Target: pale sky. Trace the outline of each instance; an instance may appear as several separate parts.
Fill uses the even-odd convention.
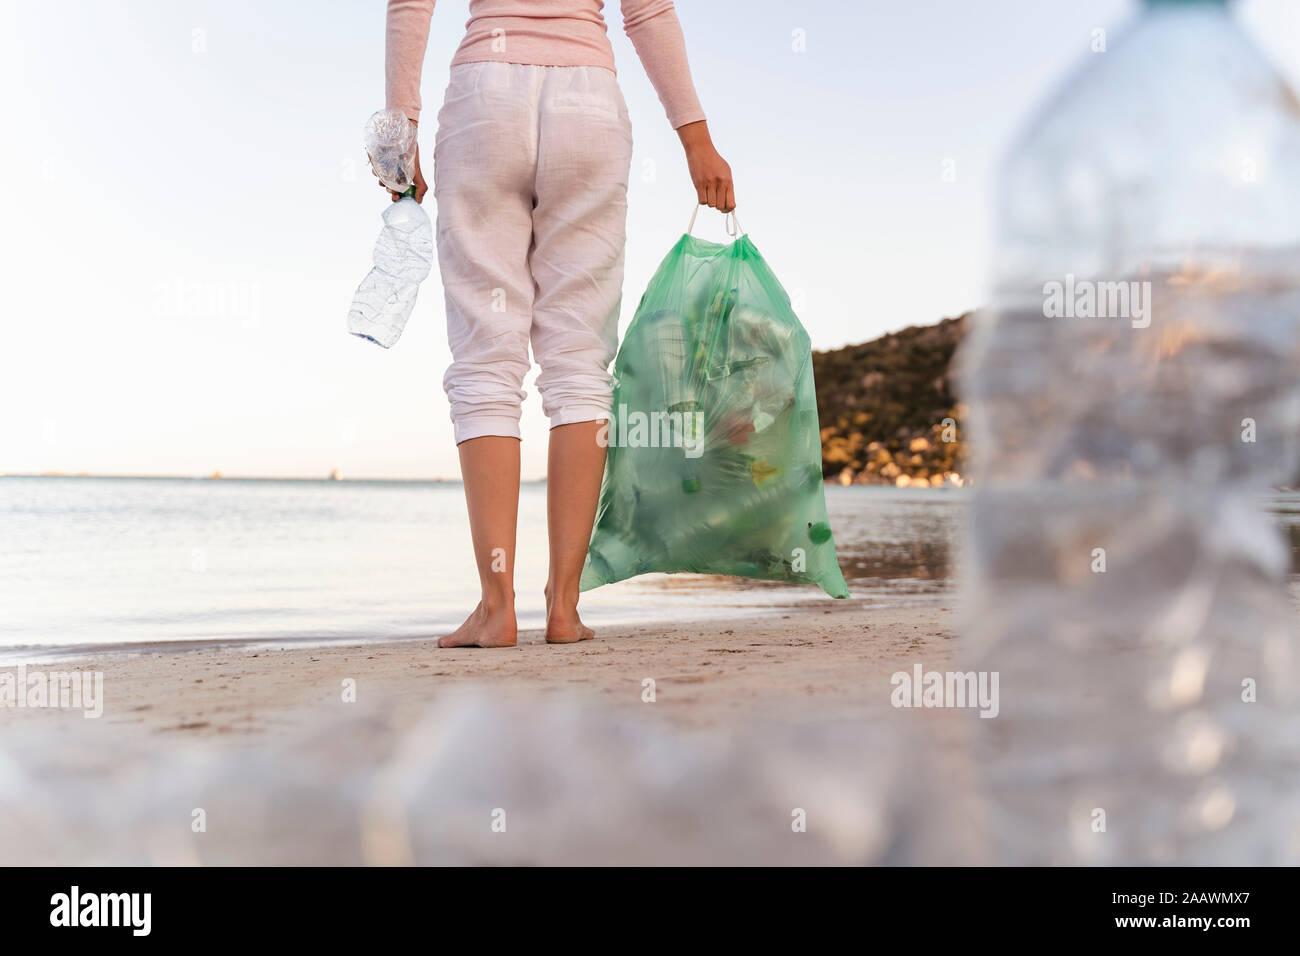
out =
[[[114,474],[324,475],[337,466],[346,477],[456,477],[456,457],[441,379],[448,362],[441,286],[432,274],[401,341],[389,352],[345,334],[345,317],[355,287],[365,273],[386,200],[365,169],[360,127],[383,102],[383,2],[283,0],[0,0],[0,92],[7,132],[0,158],[6,334],[0,349],[0,472],[86,471]],[[695,82],[719,150],[733,167],[741,222],[794,299],[815,348],[832,348],[973,309],[985,294],[992,178],[1001,147],[1063,74],[1088,56],[1093,30],[1118,27],[1137,7],[1124,0],[677,0]],[[694,200],[681,150],[610,2],[606,14],[635,136],[623,329],[652,272],[686,225]],[[1243,0],[1237,11],[1262,47],[1300,88],[1300,1]],[[463,32],[469,0],[439,0],[425,67],[423,140],[429,149],[451,55]],[[546,426],[530,376],[524,416],[524,477],[544,474]],[[722,239],[721,216],[701,213],[697,234]]]

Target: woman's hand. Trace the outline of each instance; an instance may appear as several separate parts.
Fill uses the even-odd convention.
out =
[[[677,130],[686,153],[689,172],[697,191],[698,202],[728,213],[735,208],[734,186],[730,167],[713,146],[706,121],[700,121],[684,125]]]
[[[415,188],[414,197],[417,203],[421,203],[428,188],[421,171],[419,155],[419,148],[417,144],[414,160],[413,181]],[[394,203],[402,198],[402,194],[391,190],[388,190]]]
[[[417,203],[421,203],[428,188],[420,168],[419,147],[417,142],[414,160],[413,177],[415,188],[414,197]],[[380,183],[381,187],[387,190],[390,194],[391,199],[394,203],[402,198],[402,194],[388,189]]]

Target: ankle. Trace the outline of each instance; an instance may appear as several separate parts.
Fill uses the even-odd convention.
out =
[[[567,588],[558,588],[548,585],[545,591],[548,617],[563,615],[567,616],[575,614],[579,600],[579,591],[577,587]]]
[[[490,615],[505,613],[513,613],[515,605],[514,593],[507,594],[503,593],[483,594],[480,601],[480,606],[484,612]]]

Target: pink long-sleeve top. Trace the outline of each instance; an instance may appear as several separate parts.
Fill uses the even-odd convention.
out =
[[[551,66],[593,66],[616,70],[602,12],[603,0],[471,0],[466,34],[452,60],[452,65],[480,61],[492,61]],[[691,79],[682,32],[672,0],[620,0],[625,28],[674,128],[705,119]],[[400,108],[417,120],[421,109],[420,80],[435,0],[388,0],[386,36],[386,96],[388,108]]]

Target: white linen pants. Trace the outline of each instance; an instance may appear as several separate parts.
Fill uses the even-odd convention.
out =
[[[601,67],[566,67],[474,62],[453,66],[443,106],[438,114],[434,164],[438,252],[453,362],[443,377],[457,442],[488,435],[519,437],[523,379],[530,368],[529,343],[541,370],[536,383],[551,426],[604,419],[610,410],[612,385],[609,367],[616,349],[626,233],[626,196],[632,148],[629,116],[614,73]]]

